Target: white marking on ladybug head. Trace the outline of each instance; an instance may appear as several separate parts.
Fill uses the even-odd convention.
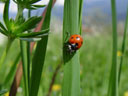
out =
[[[80,38],[78,37],[75,38],[78,40],[80,40]]]

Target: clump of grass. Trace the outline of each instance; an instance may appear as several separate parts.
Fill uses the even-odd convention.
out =
[[[45,17],[43,27],[41,31],[39,32],[33,32],[32,30],[40,21],[42,17],[35,16],[31,17],[29,16],[27,20],[26,21],[23,15],[23,10],[26,9],[31,10],[35,10],[39,8],[46,7],[43,5],[35,5],[36,1],[37,2],[41,0],[33,0],[29,1],[23,0],[14,0],[18,7],[18,11],[15,19],[9,18],[9,10],[10,0],[7,0],[4,2],[5,4],[3,18],[4,23],[3,25],[0,21],[0,32],[6,36],[8,37],[8,41],[6,49],[2,57],[2,59],[0,59],[0,65],[2,65],[6,58],[6,56],[11,45],[14,40],[19,40],[20,42],[21,56],[22,60],[22,64],[24,80],[24,88],[25,96],[31,96],[33,95],[36,96],[38,92],[39,83],[40,82],[35,83],[35,79],[36,78],[33,78],[35,75],[38,80],[38,81],[40,80],[42,67],[39,66],[35,67],[32,66],[32,79],[34,80],[30,80],[30,56],[29,52],[30,48],[26,46],[28,45],[26,44],[30,45],[26,42],[31,42],[38,41],[42,39],[43,39],[41,43],[41,40],[39,44],[36,45],[38,46],[36,51],[35,54],[38,52],[42,55],[37,57],[35,57],[41,59],[40,61],[39,59],[39,65],[44,65],[40,63],[42,62],[42,56],[45,57],[45,55],[47,44],[48,37],[47,37],[49,29],[50,22],[51,11],[52,5],[52,0],[50,2],[48,8],[47,13]],[[36,74],[35,69],[36,71],[38,70],[34,68],[41,68],[39,73],[38,71],[36,75],[35,72]],[[46,46],[44,47],[41,46],[43,42],[46,43]],[[34,87],[35,87],[34,90],[36,91],[33,91],[33,85],[34,84],[35,84]],[[42,47],[43,50],[41,51],[40,47]],[[8,75],[7,79],[10,78]],[[31,91],[32,95],[30,93],[29,91]],[[33,60],[33,61],[34,62],[36,59]],[[28,82],[33,81],[30,83]],[[49,28],[48,29],[44,29],[47,28]],[[15,64],[14,64],[15,66],[17,65]],[[4,81],[7,82],[7,81],[8,80]],[[43,60],[44,63],[44,58]],[[12,69],[14,68],[13,66]],[[12,87],[13,88],[16,86]],[[14,93],[16,92],[11,92]],[[43,56],[42,54],[43,52]],[[16,61],[18,61],[17,59]],[[32,85],[30,85],[31,83]],[[31,88],[32,90],[30,90]]]

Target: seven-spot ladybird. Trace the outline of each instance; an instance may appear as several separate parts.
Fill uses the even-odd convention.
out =
[[[77,50],[81,47],[83,43],[83,39],[80,35],[76,34],[75,35],[71,35],[70,39],[69,37],[68,46],[68,51],[71,53],[75,52]]]

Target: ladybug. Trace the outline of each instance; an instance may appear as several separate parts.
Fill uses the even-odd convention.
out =
[[[67,44],[68,48],[68,51],[71,53],[75,52],[77,50],[81,47],[83,43],[83,39],[80,35],[76,34],[72,35],[71,35],[68,41],[68,46]]]

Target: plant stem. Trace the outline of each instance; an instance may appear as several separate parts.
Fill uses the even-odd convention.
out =
[[[111,0],[112,12],[112,20],[113,34],[113,45],[112,60],[112,64],[110,76],[109,81],[109,83],[108,96],[118,96],[118,73],[117,58],[117,28],[116,13],[116,4],[115,0]]]
[[[28,68],[27,66],[28,70],[27,68],[28,74],[28,86],[30,90],[30,67],[31,69],[30,64],[30,56],[31,58],[30,54],[31,56],[30,49],[30,42],[27,42],[27,58],[28,58],[27,62]],[[32,17],[31,16],[31,10],[28,10],[28,18]],[[29,31],[28,32],[29,34]]]
[[[23,10],[25,9],[20,6],[18,6],[18,12],[16,16],[15,20],[18,21],[18,18],[23,15]]]
[[[121,75],[122,66],[124,55],[125,48],[126,44],[125,45],[126,41],[126,36],[128,29],[128,7],[127,9],[127,13],[125,25],[123,38],[122,45],[122,49],[121,50],[122,54],[120,62],[119,70],[118,79],[118,85],[120,83],[120,79]]]

